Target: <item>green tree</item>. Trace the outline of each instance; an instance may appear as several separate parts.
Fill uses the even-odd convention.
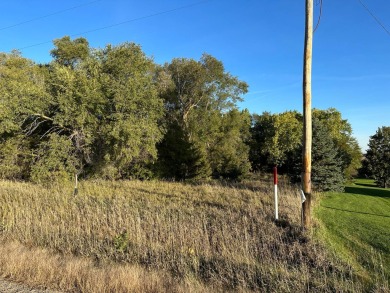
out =
[[[134,44],[125,44],[117,46],[108,46],[103,49],[90,50],[85,39],[70,40],[66,37],[55,41],[57,47],[52,51],[55,61],[46,66],[39,66],[15,53],[0,55],[0,88],[3,94],[0,105],[0,143],[5,148],[0,154],[0,165],[8,165],[17,160],[27,162],[30,177],[35,181],[51,180],[48,176],[70,178],[74,173],[112,178],[123,178],[141,175],[143,169],[157,157],[156,143],[163,137],[160,123],[163,113],[163,104],[158,95],[153,76],[155,65],[151,59],[145,56],[140,47]],[[6,177],[15,176],[16,169],[8,168]],[[12,157],[11,150],[17,148],[21,153]]]
[[[158,162],[155,168],[155,171],[160,178],[180,180],[191,179],[195,179],[204,177],[204,174],[208,174],[210,166],[208,162],[204,161],[205,157],[195,145],[190,140],[187,134],[177,123],[173,122],[170,125],[162,141],[158,145]]]
[[[0,88],[1,92],[0,103],[0,136],[12,136],[20,131],[29,132],[26,127],[28,118],[33,114],[41,111],[47,107],[47,102],[50,98],[45,89],[45,81],[43,73],[39,67],[31,61],[20,56],[19,52],[14,52],[10,54],[0,53]],[[34,125],[38,127],[38,120]]]
[[[139,46],[132,43],[114,47],[108,46],[97,55],[102,70],[100,80],[104,98],[104,107],[98,131],[100,144],[94,144],[100,149],[95,151],[98,155],[98,160],[109,166],[116,168],[122,177],[132,176],[134,167],[139,173],[139,168],[146,165],[156,159],[157,155],[156,143],[162,140],[163,134],[160,122],[163,116],[163,103],[159,96],[153,79],[154,65],[153,61],[144,54]]]
[[[271,114],[266,112],[261,115],[254,115],[253,117],[254,121],[252,129],[251,158],[254,169],[259,169],[268,170],[276,165],[280,166],[284,168],[290,165],[291,154],[302,145],[302,115],[295,111],[289,111],[279,114]]]
[[[53,41],[55,48],[50,52],[52,56],[56,62],[62,65],[74,67],[78,63],[86,59],[90,55],[90,50],[88,41],[84,38],[79,38],[71,40],[69,36],[65,36],[61,38]]]
[[[43,72],[38,66],[28,59],[21,57],[19,52],[15,51],[10,54],[0,53],[0,92],[1,90],[0,102],[0,177],[6,179],[29,179],[33,155],[31,149],[36,145],[35,138],[30,133],[30,129],[37,129],[43,126],[38,119],[31,119],[34,113],[41,112],[46,108],[49,97],[45,89],[45,80]]]
[[[251,156],[252,168],[257,169],[269,170],[274,165],[279,165],[281,171],[292,173],[294,163],[297,159],[297,150],[300,150],[302,137],[302,115],[297,112],[288,112],[272,115],[269,113],[264,113],[261,115],[254,115],[253,119],[251,149]],[[335,109],[331,108],[326,110],[313,109],[313,118],[320,120],[332,139],[337,151],[337,157],[341,161],[344,177],[349,179],[356,175],[361,163],[361,151],[356,139],[352,135],[352,128],[348,121],[342,118],[340,112]]]
[[[361,161],[362,153],[357,141],[352,135],[352,128],[349,122],[345,119],[343,119],[341,113],[337,110],[333,108],[330,108],[326,110],[313,109],[313,117],[316,117],[323,122],[324,125],[328,130],[333,140],[338,151],[338,156],[342,163],[342,167],[344,175],[347,179],[351,179],[352,177],[357,175],[358,170],[361,165]]]
[[[0,179],[19,180],[28,179],[30,174],[30,170],[31,162],[33,157],[30,150],[30,145],[31,141],[27,139],[21,134],[15,136],[9,137],[3,137],[0,141]]]
[[[40,183],[47,184],[58,181],[68,181],[72,180],[72,175],[76,173],[77,159],[75,156],[73,145],[71,140],[64,136],[61,136],[56,133],[52,133],[48,136],[48,140],[43,141],[35,152],[34,161],[31,168],[31,177],[32,181]]]
[[[343,190],[344,180],[342,167],[342,163],[339,159],[337,149],[330,133],[324,121],[314,118],[313,121],[313,135],[312,158],[312,176],[313,188],[320,191],[339,191]]]
[[[191,59],[178,58],[158,69],[155,78],[160,94],[164,101],[166,111],[165,124],[169,132],[179,126],[181,131],[188,142],[187,146],[191,148],[198,159],[198,163],[191,165],[196,166],[198,172],[189,172],[189,174],[197,174],[197,177],[208,177],[213,174],[217,176],[230,176],[228,171],[221,171],[229,169],[233,170],[232,164],[242,165],[236,167],[244,172],[243,164],[235,156],[243,156],[243,160],[247,159],[247,149],[245,149],[245,135],[239,135],[236,139],[231,141],[238,151],[234,154],[227,146],[227,142],[221,137],[225,134],[237,132],[225,124],[233,123],[245,133],[241,126],[235,122],[238,112],[231,112],[237,108],[236,102],[241,100],[241,95],[247,91],[247,84],[237,79],[225,70],[222,62],[205,53],[199,61]],[[160,149],[160,155],[164,157],[163,149]],[[250,120],[244,118],[244,124]],[[240,114],[243,118],[247,114]],[[218,162],[219,159],[226,163]],[[227,154],[221,154],[224,150]],[[189,168],[181,168],[186,171]],[[225,137],[232,137],[230,134]]]
[[[249,160],[249,147],[248,142],[250,138],[250,115],[247,110],[241,111],[235,109],[225,113],[221,114],[219,126],[219,131],[214,133],[213,139],[210,141],[209,152],[209,157],[211,168],[213,172],[213,177],[220,178],[238,179],[249,173],[251,167]]]
[[[377,183],[380,187],[387,188],[390,183],[390,127],[383,126],[378,129],[375,134],[371,136],[368,145],[368,149],[365,157],[368,162],[368,167]]]
[[[252,166],[252,170],[257,171],[266,171],[269,167],[268,151],[266,148],[266,142],[273,136],[274,130],[274,122],[273,115],[268,112],[264,112],[260,115],[256,114],[252,115],[251,128],[250,151],[249,157]]]

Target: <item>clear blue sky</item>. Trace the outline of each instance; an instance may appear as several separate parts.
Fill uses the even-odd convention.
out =
[[[102,47],[109,43],[116,45],[127,41],[139,43],[148,56],[152,56],[157,63],[164,63],[175,57],[185,57],[199,59],[202,53],[206,52],[223,61],[227,70],[250,85],[249,91],[240,107],[249,109],[252,114],[266,111],[277,113],[289,110],[302,110],[302,73],[304,30],[304,0],[244,0],[240,1],[224,0],[203,1],[195,0],[138,1],[132,0],[76,0],[60,1],[38,0],[15,0],[1,2],[2,16],[0,20],[0,51],[7,52],[13,49],[22,49],[22,55],[37,62],[49,62],[51,58],[49,52],[53,48],[51,40],[67,35],[77,37],[82,36],[88,39],[92,47]],[[324,0],[322,19],[314,38],[313,58],[313,107],[324,109],[335,107],[351,123],[354,133],[364,151],[369,138],[380,126],[390,126],[390,36],[370,15],[357,0],[330,1]],[[385,27],[390,31],[390,0],[363,0]],[[87,32],[130,20],[135,20],[117,26],[92,32]],[[319,6],[315,6],[315,13],[318,18]],[[19,24],[29,20],[34,20],[27,23]]]

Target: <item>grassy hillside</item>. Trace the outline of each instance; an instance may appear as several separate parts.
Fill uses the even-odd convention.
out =
[[[324,239],[340,256],[347,260],[353,265],[360,275],[374,283],[379,284],[388,289],[388,283],[390,280],[390,189],[376,188],[372,180],[358,179],[352,184],[346,186],[344,193],[329,193],[322,199],[320,204],[317,208],[316,213],[322,225],[320,230]]]
[[[336,260],[300,229],[300,200],[296,188],[280,182],[280,223],[274,223],[272,180],[257,181],[227,186],[219,184],[189,184],[166,182],[123,181],[119,182],[93,181],[81,183],[78,196],[73,196],[72,186],[56,186],[49,188],[31,184],[0,181],[0,275],[16,281],[74,292],[224,292],[228,291],[293,292],[361,292],[365,289],[350,267]]]

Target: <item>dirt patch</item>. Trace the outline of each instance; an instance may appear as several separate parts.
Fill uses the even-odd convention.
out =
[[[32,289],[24,285],[16,283],[3,280],[0,279],[0,292],[3,293],[58,293],[60,292],[46,290]]]

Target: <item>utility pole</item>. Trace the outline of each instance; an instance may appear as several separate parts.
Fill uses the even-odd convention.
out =
[[[306,0],[305,27],[305,34],[304,57],[303,84],[303,114],[304,118],[303,137],[303,156],[302,179],[302,189],[306,199],[302,204],[302,219],[304,228],[309,228],[311,224],[311,160],[312,138],[312,121],[311,98],[312,58],[313,25],[313,0]]]

